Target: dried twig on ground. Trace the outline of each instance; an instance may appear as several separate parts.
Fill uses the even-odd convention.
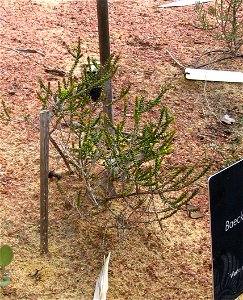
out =
[[[14,49],[15,51],[22,52],[26,53],[39,54],[42,56],[45,56],[45,53],[42,51],[28,48],[26,49]]]
[[[202,53],[196,60],[194,64],[191,66],[194,68],[202,68],[209,65],[214,64],[214,63],[229,59],[240,58],[242,58],[243,57],[243,53],[240,53],[236,55],[227,50],[223,49],[219,49],[217,50],[213,50]],[[207,62],[203,64],[199,64],[200,60],[204,57],[206,56],[210,56],[217,53],[221,53],[224,55],[211,61]]]
[[[187,67],[183,65],[171,54],[172,53],[168,50],[166,50],[166,53],[170,55],[170,56],[174,61],[180,68],[184,69]]]
[[[0,47],[1,47],[9,51],[13,51],[22,56],[23,57],[27,58],[35,63],[39,65],[40,63],[37,61],[32,57],[31,57],[24,52],[26,51],[21,50],[23,51],[19,51],[22,49],[16,49],[2,45],[0,45]],[[38,51],[39,53],[39,50],[31,50],[34,51]],[[38,53],[36,52],[31,52],[34,53]],[[31,49],[27,49],[25,50],[29,50]],[[40,51],[39,55],[41,53]]]
[[[66,75],[66,72],[62,70],[49,67],[45,66],[44,68],[45,72],[58,76],[63,77]]]

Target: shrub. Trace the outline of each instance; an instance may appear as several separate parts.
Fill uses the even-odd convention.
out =
[[[123,105],[120,114],[112,123],[102,109],[102,103],[105,96],[103,91],[105,82],[115,74],[117,67],[118,59],[112,56],[108,63],[109,68],[101,66],[88,58],[87,65],[81,68],[81,75],[76,72],[81,56],[79,44],[76,49],[72,51],[74,62],[68,76],[54,88],[40,80],[40,90],[38,97],[43,105],[43,109],[50,110],[51,120],[50,139],[56,149],[63,158],[67,167],[78,175],[82,181],[84,188],[78,192],[77,203],[88,197],[92,202],[97,213],[101,212],[108,213],[108,219],[115,221],[116,226],[121,229],[128,228],[142,222],[160,221],[171,216],[196,195],[198,188],[192,185],[204,175],[208,168],[204,165],[198,166],[173,166],[165,159],[174,151],[172,146],[175,133],[174,118],[163,104],[162,98],[170,86],[163,86],[159,94],[155,99],[150,100],[138,95],[132,103],[128,99],[130,89],[123,89],[113,103],[115,105]],[[93,89],[99,90],[101,96],[93,99]],[[96,66],[97,72],[92,72],[92,65]],[[133,105],[131,116],[128,117],[128,112]]]
[[[224,41],[230,53],[236,55],[239,51],[243,43],[243,24],[243,0],[216,0],[214,5],[207,8],[209,9],[205,9],[205,5],[202,3],[197,3],[196,8],[199,19],[204,29],[210,29],[210,24],[208,16],[212,17],[214,21],[213,27],[215,26],[217,30],[217,34],[216,37]]]

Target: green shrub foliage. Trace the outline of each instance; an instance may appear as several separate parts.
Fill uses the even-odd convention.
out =
[[[44,109],[49,109],[51,116],[50,140],[64,160],[68,168],[77,174],[82,182],[82,188],[78,193],[77,202],[78,206],[85,199],[91,199],[96,212],[108,213],[116,223],[119,228],[126,228],[141,222],[147,222],[160,221],[173,215],[184,204],[191,200],[197,192],[197,187],[193,186],[195,182],[204,175],[208,167],[202,166],[173,166],[167,162],[167,157],[172,154],[173,149],[172,145],[175,134],[174,118],[163,104],[163,97],[170,86],[163,86],[157,98],[150,100],[138,95],[133,101],[129,100],[129,89],[123,89],[113,102],[115,119],[113,123],[104,112],[103,108],[104,90],[104,85],[107,80],[113,77],[117,69],[118,57],[113,57],[107,62],[108,66],[101,66],[88,58],[87,64],[82,66],[79,74],[80,66],[79,62],[81,58],[80,44],[75,50],[70,51],[75,60],[67,77],[55,87],[40,81],[40,91],[37,96],[41,101]],[[97,89],[101,96],[93,100],[93,89]],[[97,72],[92,72],[93,65],[97,68]]]
[[[199,20],[202,25],[204,29],[210,29],[211,27],[215,27],[217,32],[216,37],[219,39],[224,41],[228,49],[227,49],[231,54],[235,55],[239,54],[240,49],[243,44],[243,13],[242,15],[243,7],[243,0],[216,0],[214,5],[210,5],[206,10],[204,3],[197,3],[196,8],[198,14]]]

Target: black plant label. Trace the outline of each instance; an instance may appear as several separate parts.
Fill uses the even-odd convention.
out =
[[[211,212],[211,232],[212,246],[213,274],[214,296],[214,300],[226,300],[235,299],[243,293],[243,160],[242,160],[214,175],[209,178],[210,214]]]

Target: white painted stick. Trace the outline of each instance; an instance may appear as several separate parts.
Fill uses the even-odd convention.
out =
[[[160,8],[173,7],[178,7],[190,5],[197,5],[195,4],[200,3],[209,2],[213,0],[179,0],[174,2],[161,5],[157,6]]]
[[[235,82],[242,83],[243,81],[243,72],[225,71],[214,70],[196,69],[186,68],[185,71],[186,78],[192,80],[214,81],[219,82]]]

